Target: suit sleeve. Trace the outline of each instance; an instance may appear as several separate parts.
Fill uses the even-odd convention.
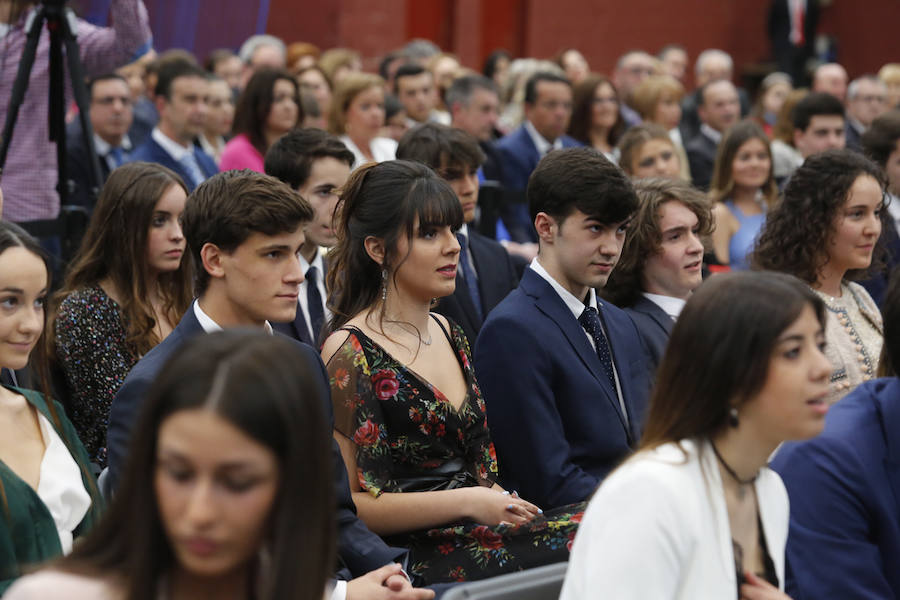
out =
[[[772,463],[783,479],[789,494],[791,506],[787,558],[786,590],[794,600],[812,600],[820,598],[895,598],[883,568],[885,562],[877,543],[879,527],[871,506],[873,491],[887,485],[886,481],[872,481],[865,475],[881,465],[864,465],[848,442],[828,438],[826,443],[811,442],[793,445],[780,451]]]
[[[357,577],[397,560],[407,551],[403,549],[390,547],[378,536],[369,530],[357,515],[350,491],[346,468],[336,441],[332,437],[333,477],[337,507],[338,549],[339,557],[348,572],[339,573],[339,576],[350,578]],[[324,387],[324,391],[320,396],[324,398],[326,403],[324,410],[330,429],[333,429],[334,419],[328,373],[321,359],[309,345],[298,343],[310,354],[310,360],[314,360],[318,371],[321,375],[320,384]]]
[[[560,600],[572,600],[594,597],[600,589],[605,597],[621,600],[674,599],[684,560],[691,543],[689,526],[679,508],[684,501],[679,490],[672,489],[672,485],[637,469],[622,469],[603,485],[591,501],[575,539]]]
[[[505,316],[488,321],[479,336],[475,355],[476,371],[488,410],[488,422],[495,445],[498,450],[501,481],[507,486],[514,485],[523,497],[545,507],[554,507],[582,501],[590,497],[599,480],[572,462],[570,445],[567,441],[551,383],[554,376],[553,358],[545,343],[537,339],[526,323]]]
[[[109,490],[115,490],[126,459],[130,438],[131,430],[137,418],[150,381],[135,372],[133,376],[129,376],[116,394],[111,404],[107,436],[107,458]]]

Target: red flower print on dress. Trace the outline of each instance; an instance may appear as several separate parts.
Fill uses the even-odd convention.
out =
[[[439,552],[444,555],[447,555],[453,552],[455,547],[453,543],[449,543],[440,544],[438,547]]]
[[[476,539],[480,546],[486,549],[491,550],[500,549],[503,545],[503,539],[501,535],[493,531],[489,527],[481,525],[475,528],[471,533],[472,537]]]
[[[345,367],[336,369],[334,379],[336,387],[341,390],[345,389],[348,385],[350,380],[350,376],[348,371]]]
[[[376,395],[381,400],[386,400],[395,396],[398,392],[399,386],[395,373],[389,370],[380,370],[373,376],[372,380]]]
[[[459,353],[461,360],[462,363],[465,370],[469,370],[469,366],[470,368],[468,357],[466,352],[460,349]]]
[[[375,444],[379,437],[379,426],[368,419],[355,431],[353,438],[354,443],[360,446],[371,446]]]

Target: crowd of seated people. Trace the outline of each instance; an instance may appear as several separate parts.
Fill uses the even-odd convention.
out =
[[[374,57],[261,35],[201,58],[183,50],[152,51],[148,16],[141,0],[112,0],[112,27],[77,24],[86,65],[92,145],[75,118],[68,125],[66,202],[81,207],[90,221],[68,265],[60,262],[66,231],[51,228],[61,201],[53,188],[56,160],[43,123],[14,140],[0,199],[0,590],[11,598],[299,598],[427,600],[460,584],[568,560],[562,597],[808,599],[825,595],[889,599],[900,595],[900,538],[896,440],[900,275],[890,277],[900,257],[900,87],[897,64],[852,79],[838,62],[765,77],[754,100],[739,84],[731,56],[715,48],[691,58],[679,44],[623,53],[608,74],[594,72],[583,52],[569,46],[548,60],[493,52],[478,70],[423,39]],[[18,45],[27,12],[15,10],[6,36]],[[27,112],[45,109],[45,93]],[[378,57],[377,74],[362,67]]]

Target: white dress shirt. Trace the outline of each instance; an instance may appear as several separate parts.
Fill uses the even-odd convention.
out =
[[[162,133],[159,127],[154,127],[151,133],[152,139],[158,143],[175,161],[180,163],[185,156],[193,153],[192,146],[184,146]]]
[[[211,318],[208,314],[204,312],[200,305],[198,300],[193,301],[193,310],[196,317],[205,333],[210,333],[223,331],[223,328]],[[269,322],[265,320],[264,325],[265,329],[268,334],[273,334],[273,330]]]
[[[675,322],[686,304],[686,300],[678,298],[644,292],[643,295],[648,299],[658,306]]]
[[[525,129],[541,156],[545,155],[551,150],[558,150],[563,148],[562,138],[558,138],[554,141],[552,143],[544,138],[536,129],[530,121],[526,120],[525,119],[524,124]]]

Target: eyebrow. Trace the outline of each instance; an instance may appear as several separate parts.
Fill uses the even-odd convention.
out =
[[[680,225],[675,227],[673,227],[662,231],[663,235],[670,233],[686,231],[693,229],[693,228],[686,225]]]
[[[260,253],[274,251],[272,250],[277,250],[290,251],[290,246],[286,244],[272,244],[274,245],[265,246],[256,250]]]
[[[24,290],[20,288],[8,287],[4,287],[0,292],[5,292],[17,294],[22,295],[24,295]]]

